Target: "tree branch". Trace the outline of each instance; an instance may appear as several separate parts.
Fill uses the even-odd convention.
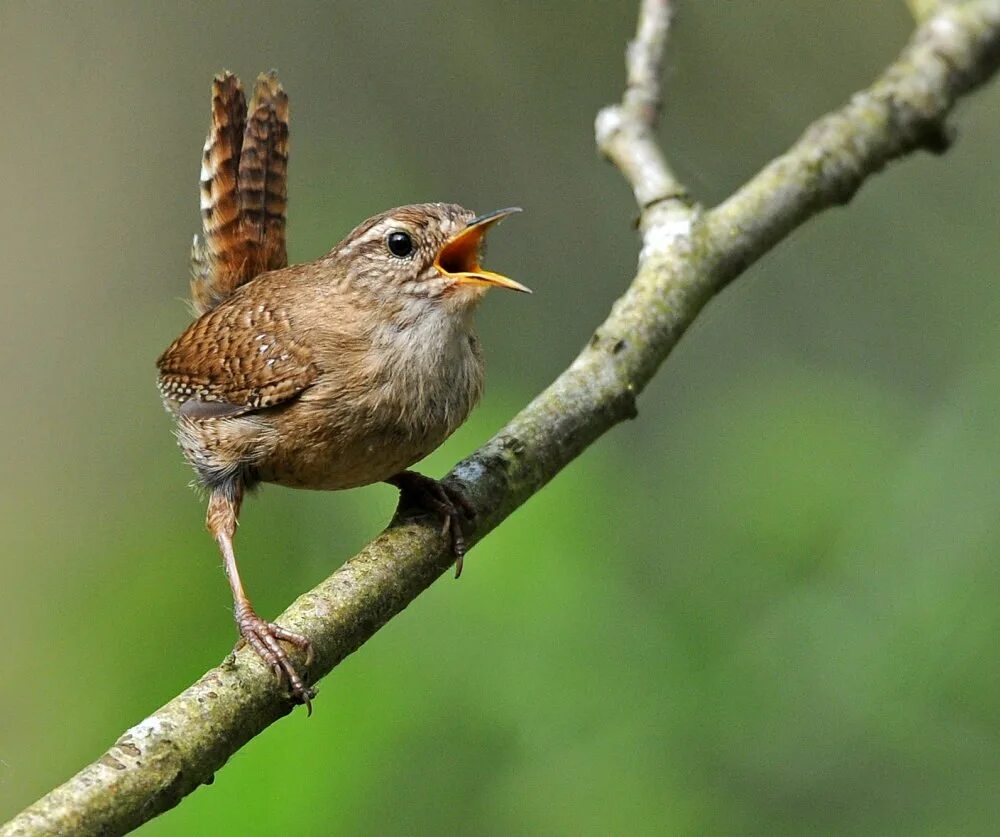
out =
[[[661,105],[660,77],[662,61],[672,13],[671,0],[642,0],[636,37],[628,46],[626,54],[626,89],[621,103],[601,109],[595,122],[596,141],[600,151],[617,166],[632,188],[641,211],[661,202],[673,199],[686,200],[686,191],[669,167],[655,138],[655,130]]]
[[[671,173],[653,137],[659,94],[657,79],[671,10],[666,0],[643,0],[637,37],[628,52],[628,88],[621,104],[603,110],[597,121],[598,144],[630,182],[642,212],[643,247],[636,278],[573,364],[481,449],[456,466],[449,478],[465,489],[481,514],[469,542],[480,540],[611,426],[635,415],[635,399],[706,302],[781,239],[820,210],[847,202],[864,181],[891,161],[923,147],[941,153],[949,143],[944,121],[957,99],[987,79],[1000,65],[1000,0],[920,3],[924,20],[901,55],[869,89],[855,95],[844,108],[817,121],[788,152],[775,160],[720,206],[705,213],[688,206],[683,188]],[[245,649],[126,733],[104,755],[0,829],[0,835],[51,833],[123,833],[168,809],[213,775],[236,750],[292,708],[258,658]],[[363,643],[449,567],[452,560],[445,540],[429,521],[398,521],[314,590],[300,597],[280,618],[280,623],[311,638],[317,652],[311,675],[318,680]]]

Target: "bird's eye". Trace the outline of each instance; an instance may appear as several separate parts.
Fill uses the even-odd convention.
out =
[[[395,256],[401,258],[406,258],[412,254],[414,247],[412,239],[408,233],[400,231],[394,231],[389,234],[387,238],[387,245],[390,252]]]

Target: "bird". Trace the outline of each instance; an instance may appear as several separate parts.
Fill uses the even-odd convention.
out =
[[[240,646],[247,643],[289,688],[291,699],[310,708],[315,694],[282,643],[304,652],[306,670],[313,660],[310,640],[257,615],[238,572],[233,542],[243,499],[262,482],[307,489],[342,490],[383,481],[400,488],[402,497],[436,515],[450,535],[458,577],[465,551],[462,523],[476,513],[460,489],[409,469],[464,423],[482,394],[484,365],[472,315],[489,287],[531,293],[526,286],[481,266],[486,232],[519,209],[514,207],[479,215],[454,203],[422,203],[393,208],[366,219],[319,260],[288,266],[285,241],[288,149],[288,98],[274,71],[259,75],[248,107],[239,79],[227,70],[213,80],[210,130],[204,146],[200,181],[203,236],[193,239],[191,299],[195,319],[157,359],[159,393],[175,424],[176,439],[207,498],[206,526],[220,551],[232,593]]]

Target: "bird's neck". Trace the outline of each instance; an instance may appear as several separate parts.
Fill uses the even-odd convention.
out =
[[[422,299],[410,299],[393,306],[377,329],[373,342],[376,347],[386,349],[396,353],[401,362],[409,363],[419,368],[423,365],[436,365],[465,359],[468,354],[470,339],[475,340],[475,330],[473,305],[454,311],[438,304]]]
[[[375,377],[381,381],[379,400],[384,408],[394,403],[422,433],[447,435],[464,420],[481,395],[484,370],[474,329],[473,311],[449,311],[439,306],[421,309],[419,317],[404,307],[393,316],[385,318],[373,336],[371,360],[379,367]]]

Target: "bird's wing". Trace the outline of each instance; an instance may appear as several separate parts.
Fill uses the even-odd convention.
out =
[[[196,314],[206,313],[232,294],[235,289],[264,272],[286,266],[285,220],[288,149],[288,99],[274,72],[259,75],[248,110],[239,78],[225,71],[213,81],[211,122],[203,153],[201,176],[201,204],[204,240],[196,238],[192,249],[191,295]]]
[[[278,405],[297,396],[312,384],[318,373],[310,351],[294,337],[293,327],[284,309],[260,303],[251,295],[239,294],[195,321],[157,360],[160,393],[167,403],[180,414],[195,418],[205,418],[238,415]]]

